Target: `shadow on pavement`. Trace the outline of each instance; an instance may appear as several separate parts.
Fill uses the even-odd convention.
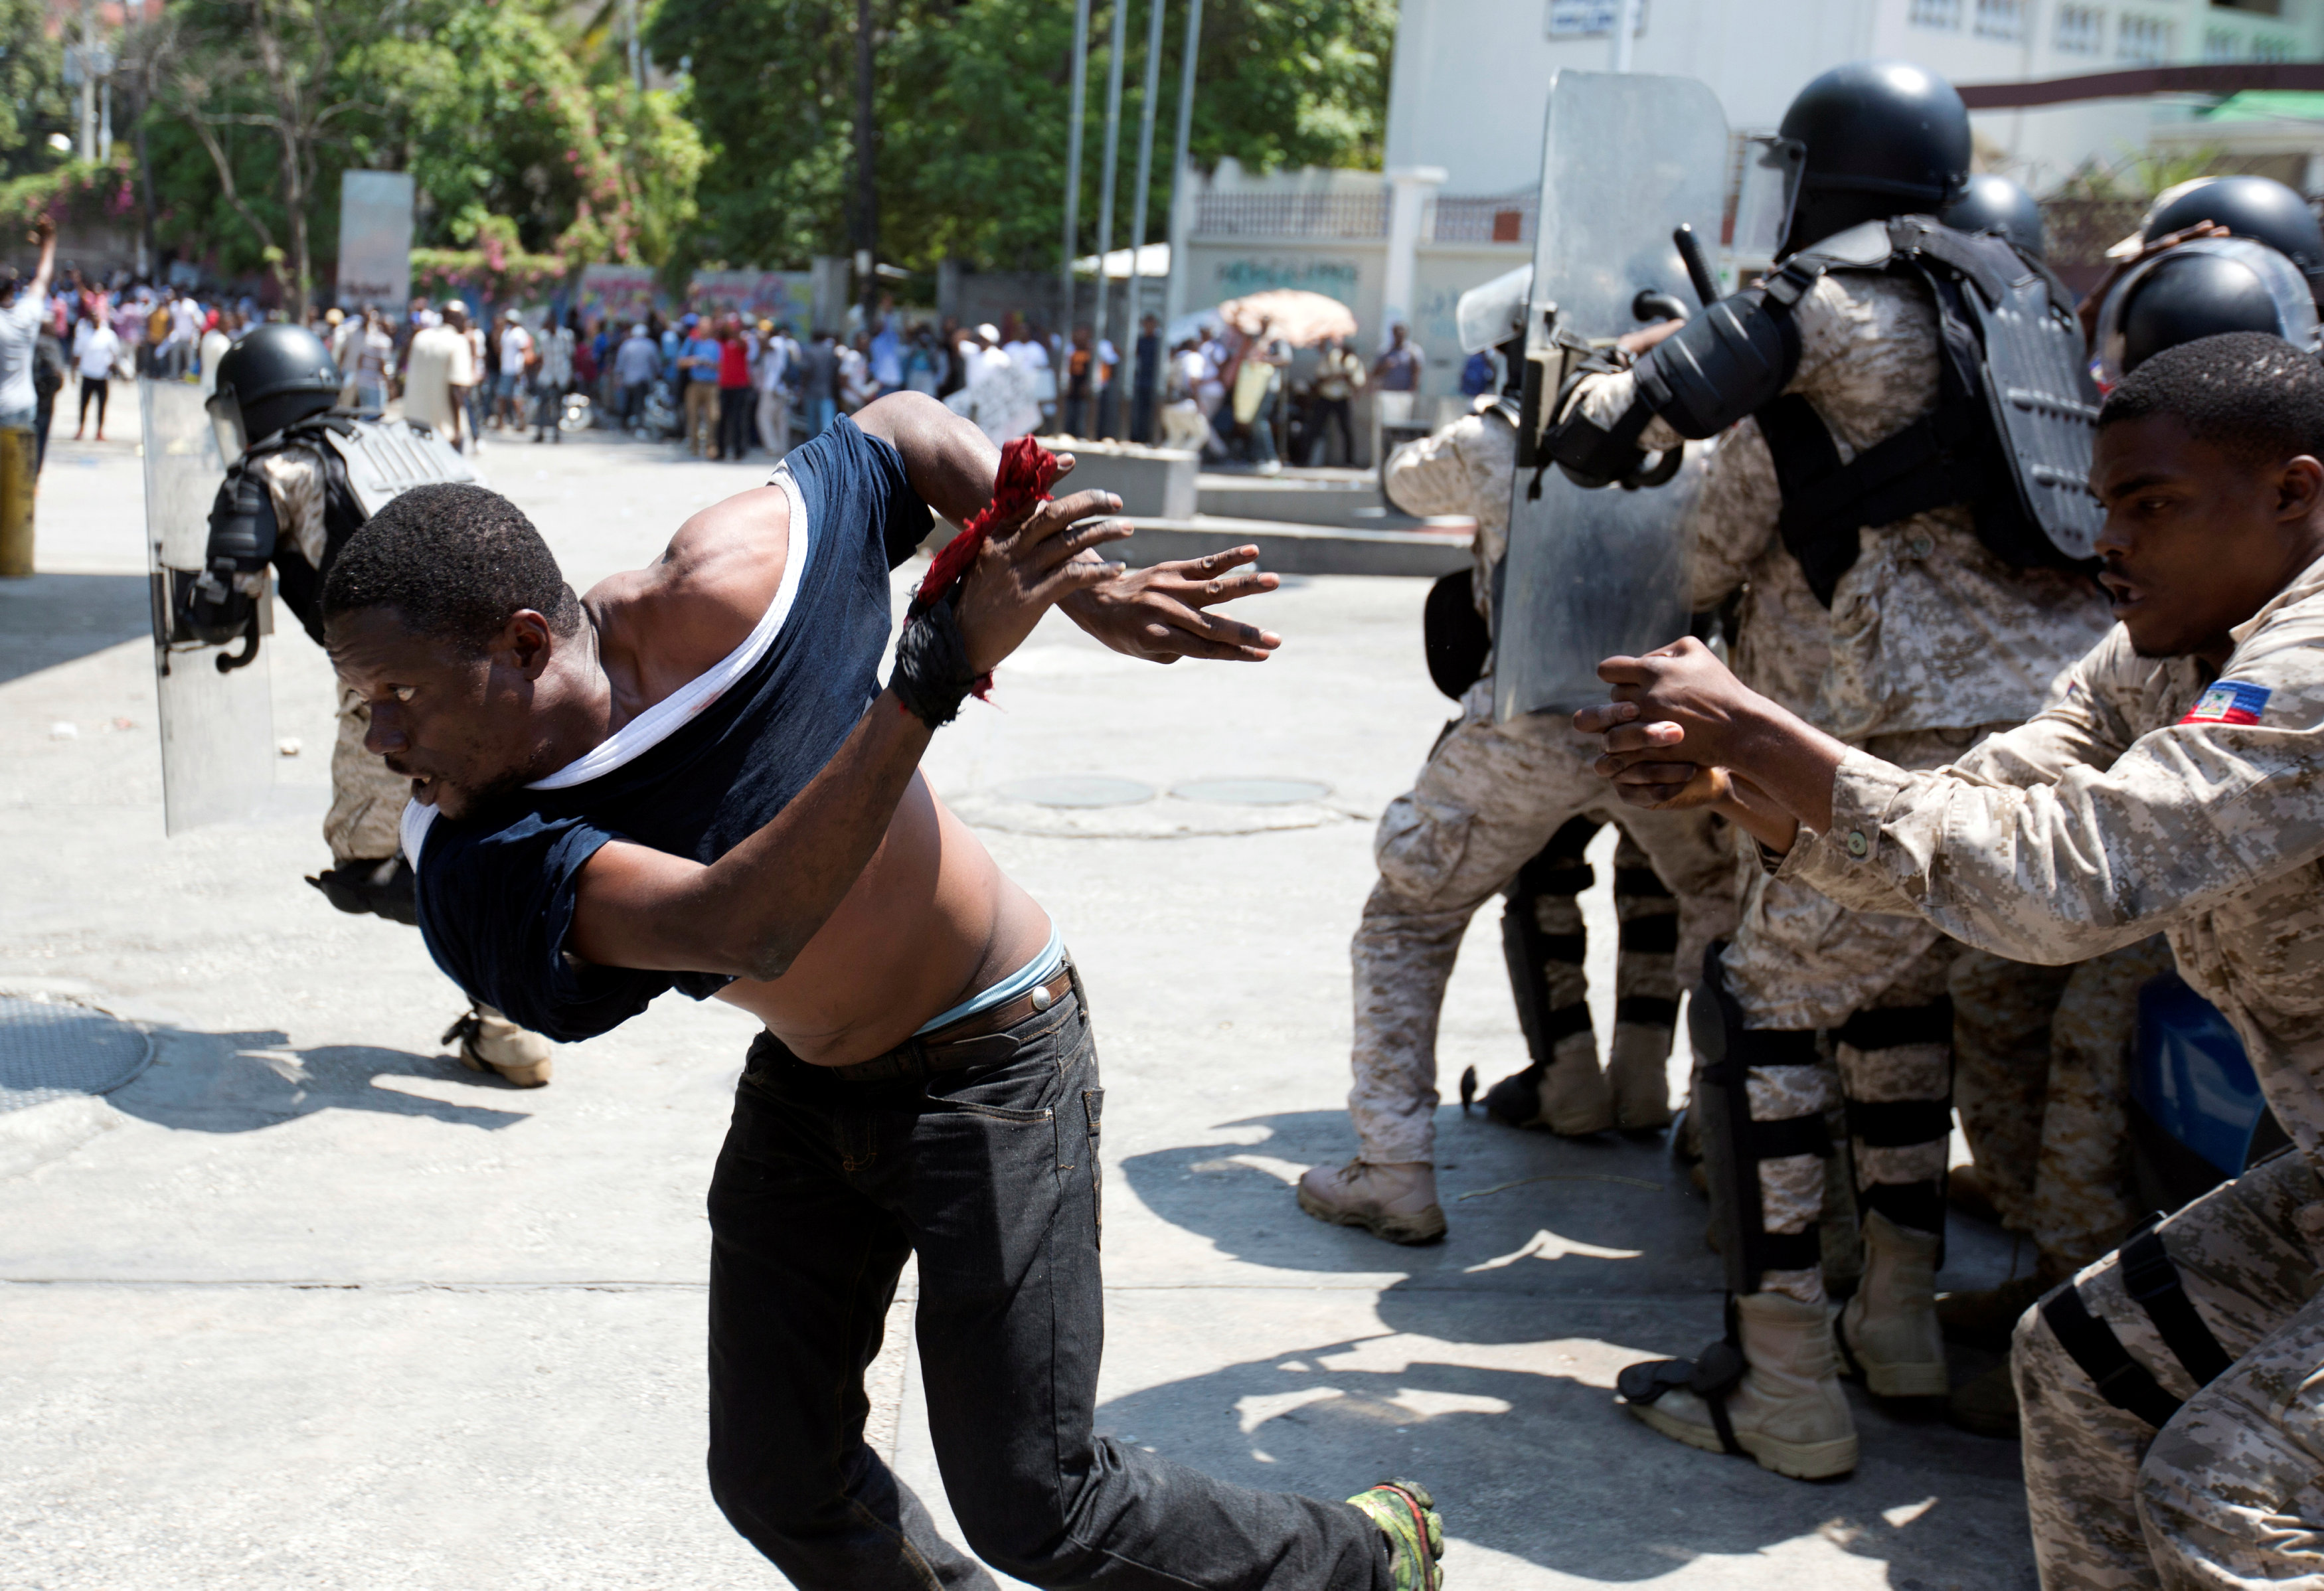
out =
[[[151,636],[149,582],[144,576],[37,574],[31,578],[0,581],[0,684],[91,654],[126,641]]]
[[[328,1045],[294,1050],[280,1031],[213,1034],[166,1029],[157,1032],[154,1063],[134,1081],[106,1096],[108,1103],[128,1115],[165,1126],[209,1133],[253,1132],[328,1109],[351,1109],[421,1117],[493,1131],[529,1119],[529,1113],[448,1102],[385,1085],[383,1080],[402,1078],[452,1083],[506,1095],[510,1086],[462,1067],[456,1059],[373,1046]]]
[[[1340,1495],[1386,1475],[1408,1474],[1436,1488],[1459,1537],[1582,1578],[1630,1581],[1656,1577],[1702,1556],[1754,1555],[1812,1534],[1887,1564],[1891,1587],[2034,1586],[2016,1447],[1954,1431],[1932,1410],[1849,1392],[1865,1456],[1850,1479],[1807,1485],[1654,1436],[1620,1411],[1609,1385],[1613,1370],[1635,1358],[1692,1355],[1721,1331],[1724,1268],[1705,1244],[1708,1205],[1692,1192],[1659,1136],[1571,1141],[1508,1128],[1453,1106],[1437,1117],[1438,1190],[1452,1229],[1441,1244],[1404,1248],[1305,1216],[1289,1183],[1304,1166],[1345,1161],[1352,1143],[1342,1112],[1286,1113],[1219,1124],[1220,1142],[1128,1157],[1119,1170],[1146,1208],[1235,1258],[1281,1271],[1370,1275],[1385,1283],[1371,1300],[1384,1335],[1241,1364],[1111,1401],[1102,1425],[1242,1484]],[[1942,1286],[1986,1286],[2007,1274],[2010,1244],[1996,1232],[1956,1220]]]
[[[1119,1169],[1141,1203],[1163,1219],[1210,1239],[1223,1254],[1260,1266],[1303,1271],[1404,1274],[1379,1295],[1379,1316],[1389,1328],[1471,1342],[1528,1342],[1541,1337],[1533,1312],[1541,1302],[1683,1304],[1686,1323],[1674,1340],[1657,1335],[1643,1346],[1688,1355],[1718,1332],[1724,1270],[1704,1238],[1710,1211],[1668,1155],[1663,1134],[1562,1140],[1543,1133],[1516,1131],[1453,1106],[1440,1111],[1437,1124],[1439,1196],[1451,1228],[1443,1243],[1422,1246],[1390,1245],[1359,1228],[1325,1226],[1297,1208],[1290,1184],[1304,1167],[1345,1161],[1351,1152],[1350,1129],[1341,1111],[1289,1113],[1222,1124],[1216,1130],[1237,1142],[1172,1148],[1125,1159]],[[1940,1288],[1991,1286],[2010,1273],[2011,1243],[1994,1230],[1956,1219]],[[1503,1307],[1443,1318],[1434,1300],[1498,1300]]]
[[[1455,1107],[1439,1112],[1438,1192],[1451,1228],[1443,1243],[1421,1246],[1390,1245],[1359,1228],[1329,1226],[1300,1211],[1290,1183],[1305,1165],[1344,1161],[1351,1151],[1342,1112],[1288,1113],[1221,1124],[1219,1132],[1240,1142],[1168,1149],[1126,1160],[1120,1170],[1139,1199],[1161,1218],[1206,1236],[1224,1253],[1250,1263],[1296,1271],[1405,1273],[1380,1296],[1381,1318],[1392,1328],[1443,1336],[1429,1300],[1443,1296],[1600,1300],[1642,1297],[1701,1300],[1705,1319],[1715,1324],[1721,1272],[1702,1242],[1707,1207],[1692,1194],[1656,1138],[1569,1141],[1510,1129]],[[1540,1335],[1520,1309],[1498,1320],[1471,1315],[1459,1329],[1498,1341],[1532,1341]]]
[[[1402,1358],[1394,1339],[1333,1344],[1149,1389],[1104,1404],[1100,1429],[1238,1484],[1336,1498],[1387,1475],[1407,1475],[1432,1487],[1455,1537],[1585,1580],[1630,1582],[1655,1578],[1704,1556],[1747,1558],[1812,1535],[1886,1565],[1890,1587],[2034,1587],[2035,1583],[2014,1451],[1945,1431],[1865,1425],[1865,1461],[1847,1481],[1807,1485],[1652,1437],[1618,1411],[1606,1389],[1564,1375]]]

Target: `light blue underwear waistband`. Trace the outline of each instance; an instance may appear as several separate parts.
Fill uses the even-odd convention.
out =
[[[1061,932],[1053,921],[1051,933],[1044,948],[1015,973],[935,1017],[915,1031],[917,1037],[1013,1000],[1053,977],[1063,965],[1065,957]]]

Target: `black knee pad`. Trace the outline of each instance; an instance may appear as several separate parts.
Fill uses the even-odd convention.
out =
[[[1756,1292],[1766,1270],[1809,1270],[1821,1263],[1820,1224],[1812,1222],[1799,1234],[1767,1233],[1758,1170],[1760,1161],[1808,1154],[1829,1158],[1833,1147],[1822,1114],[1761,1122],[1750,1115],[1747,1080],[1751,1068],[1820,1065],[1814,1031],[1747,1029],[1740,1008],[1724,984],[1720,943],[1707,951],[1704,979],[1690,1006],[1690,1032],[1696,1056],[1691,1115],[1700,1121],[1705,1168],[1731,1293]]]

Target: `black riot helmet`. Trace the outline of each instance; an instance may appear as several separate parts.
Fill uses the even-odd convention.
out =
[[[229,463],[246,448],[305,418],[334,407],[344,381],[322,339],[305,328],[287,323],[264,323],[247,330],[221,356],[217,363],[216,391],[206,405],[218,431],[221,449]]]
[[[1969,178],[1964,194],[1940,216],[1942,224],[1960,232],[1996,234],[2034,258],[2041,259],[2045,252],[2045,227],[2038,204],[2025,189],[2007,177],[1980,172]]]
[[[2130,289],[2120,316],[2121,338],[2120,368],[2125,375],[2158,352],[2202,338],[2236,331],[2259,331],[2280,337],[2294,336],[2267,285],[2251,264],[2233,258],[2173,250],[2157,261]]]
[[[1972,144],[1966,106],[1950,84],[1920,66],[1900,61],[1863,61],[1839,66],[1812,79],[1795,97],[1781,123],[1780,135],[1803,146],[1804,169],[1783,253],[1787,255],[1861,223],[1908,214],[1939,214],[1960,196],[1969,173]]]
[[[2311,298],[2324,305],[2324,232],[2304,198],[2282,182],[2260,175],[2238,175],[2197,180],[2172,189],[2160,196],[2142,224],[2141,237],[2145,242],[2209,221],[2226,227],[2232,236],[2261,242],[2290,259],[2309,282]]]

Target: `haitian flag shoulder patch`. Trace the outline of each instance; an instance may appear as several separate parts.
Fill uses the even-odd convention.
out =
[[[2272,694],[2271,689],[2245,682],[2220,680],[2206,689],[2192,708],[2179,722],[2182,724],[2213,723],[2235,725],[2256,725]]]

